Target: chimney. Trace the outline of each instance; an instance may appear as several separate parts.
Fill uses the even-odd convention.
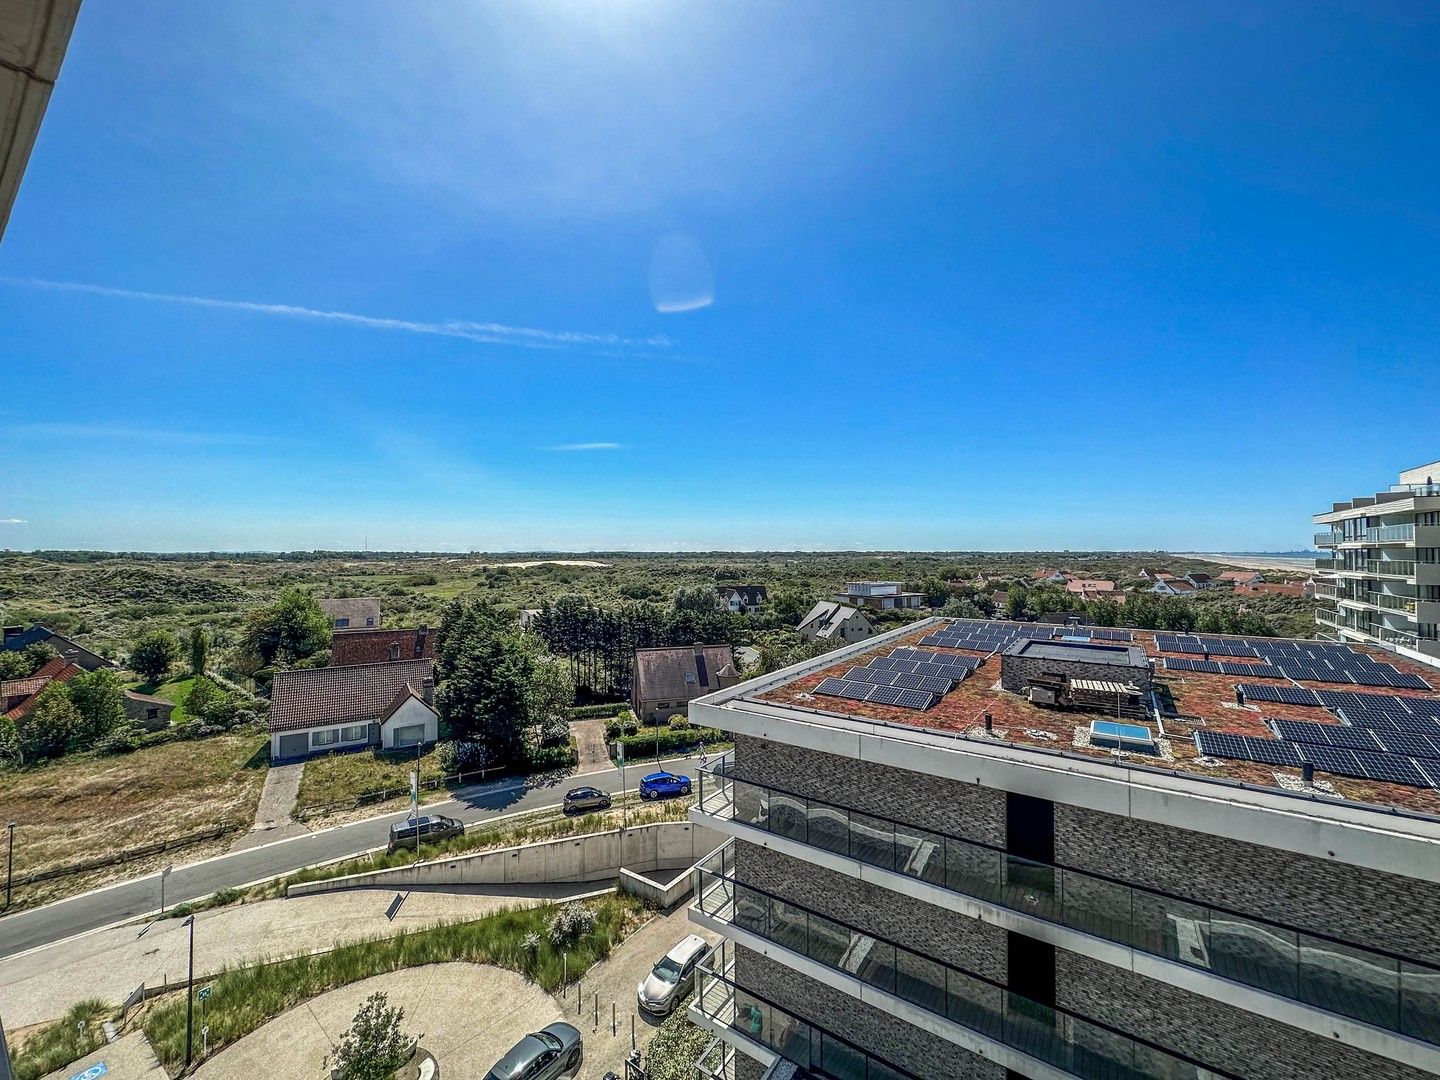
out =
[[[1302,763],[1302,780],[1305,786],[1309,787],[1313,785],[1313,764],[1307,761]]]
[[[992,716],[988,711],[984,713],[984,730],[988,733],[993,732],[993,721]]]
[[[415,658],[423,658],[425,654],[428,634],[428,627],[422,624],[417,628],[415,643]]]
[[[433,677],[426,677],[421,684],[421,697],[424,702],[428,704],[433,704],[435,687],[435,682]]]
[[[698,685],[704,687],[709,687],[709,677],[705,659],[703,642],[693,642],[694,663]]]

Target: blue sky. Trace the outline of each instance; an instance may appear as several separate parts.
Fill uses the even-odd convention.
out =
[[[1440,386],[1440,143],[1434,129],[1440,23],[1420,5],[1092,5],[575,2],[464,4],[86,2],[0,253],[0,547],[537,549],[682,548],[1067,548],[1284,549],[1308,545],[1310,514],[1440,456],[1434,405]]]

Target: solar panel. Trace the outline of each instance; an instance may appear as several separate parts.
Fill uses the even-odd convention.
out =
[[[831,696],[841,696],[841,692],[847,685],[846,681],[838,678],[827,677],[816,686],[813,693]]]
[[[1230,733],[1201,731],[1195,734],[1197,748],[1203,755],[1254,761],[1267,764],[1297,767],[1303,762],[1297,745],[1277,740],[1235,735]]]
[[[1184,657],[1164,657],[1163,661],[1166,669],[1219,674],[1223,674],[1222,665],[1218,661],[1202,660],[1197,660]]]
[[[1411,759],[1398,755],[1385,753],[1357,751],[1354,756],[1367,778],[1420,787],[1432,787],[1430,779]]]
[[[1423,689],[1434,689],[1423,677],[1409,673],[1400,672],[1396,669],[1390,685],[1404,688]]]
[[[1381,750],[1385,749],[1368,730],[1335,725],[1277,719],[1271,722],[1280,737],[1290,741],[1316,745],[1326,745],[1358,750]]]

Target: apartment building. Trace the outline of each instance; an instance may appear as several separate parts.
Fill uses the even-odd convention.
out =
[[[1357,646],[1249,639],[930,619],[691,702],[692,720],[734,733],[735,751],[703,772],[692,818],[729,838],[697,867],[692,920],[726,939],[704,964],[689,1017],[716,1035],[699,1066],[700,1078],[875,1080],[1114,1078],[1288,1080],[1316,1077],[1417,1080],[1440,1072],[1440,761],[1400,783],[1358,778],[1359,769],[1275,736],[1364,732],[1321,706],[1369,690],[1283,678],[1266,654],[1310,664],[1313,650],[1328,650],[1337,672],[1351,662],[1408,687],[1373,699],[1414,701],[1417,714],[1440,707],[1440,698],[1407,662]],[[1155,678],[1147,722],[1037,705],[1000,684],[1011,646],[1025,638],[1072,642],[1083,632],[1143,654]],[[1068,672],[1061,656],[1035,677],[1089,685],[1093,672]],[[1218,758],[1214,737],[1230,731],[1255,757]],[[906,699],[906,676],[941,682]],[[1317,686],[1309,706],[1291,704],[1303,686]],[[1238,703],[1237,684],[1260,700]]]
[[[863,581],[847,583],[843,592],[836,594],[836,602],[856,607],[867,607],[881,610],[921,608],[925,599],[922,593],[905,591],[902,582]]]
[[[1316,598],[1324,603],[1315,615],[1322,634],[1333,640],[1373,643],[1422,662],[1440,665],[1440,498],[1440,461],[1401,472],[1398,483],[1381,492],[1334,504],[1329,512],[1314,515],[1314,522],[1327,528],[1314,536],[1315,547],[1329,551],[1327,557],[1317,560]]]

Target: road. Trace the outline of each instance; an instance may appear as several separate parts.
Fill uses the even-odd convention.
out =
[[[312,866],[385,847],[390,825],[409,816],[406,810],[234,852],[173,869],[165,884],[166,906],[204,897],[221,889],[244,886]],[[159,873],[154,873],[0,919],[0,959],[104,926],[149,915],[159,908]],[[458,791],[451,800],[424,804],[424,811],[455,817],[469,824],[560,805],[565,791],[582,783],[614,793],[621,791],[621,773],[611,768],[592,773],[551,779],[533,777],[502,780]],[[696,776],[699,758],[665,759],[663,767]],[[640,777],[656,767],[638,762],[626,770],[627,790],[634,791]]]

